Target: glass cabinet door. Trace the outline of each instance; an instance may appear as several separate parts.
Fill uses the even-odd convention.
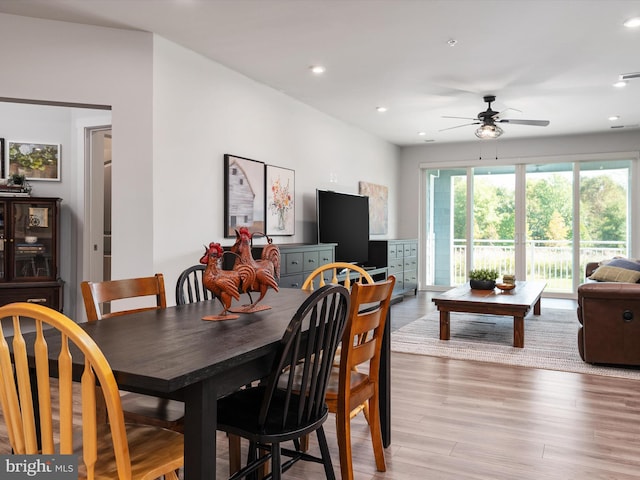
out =
[[[6,280],[6,264],[5,247],[5,243],[7,239],[5,223],[6,212],[5,209],[5,203],[0,202],[0,281]]]
[[[55,272],[55,267],[53,254],[55,246],[54,237],[54,226],[53,209],[50,204],[26,203],[14,203],[13,210],[13,243],[14,247],[13,270],[14,279],[25,279],[42,280],[53,279]]]

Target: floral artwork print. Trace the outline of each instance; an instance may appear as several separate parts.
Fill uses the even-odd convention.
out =
[[[295,196],[294,171],[285,168],[275,167],[267,165],[267,234],[272,235],[293,235],[295,223]]]
[[[8,156],[7,175],[19,174],[25,176],[27,180],[60,180],[60,144],[52,144],[21,142],[16,142],[10,141],[8,144]]]

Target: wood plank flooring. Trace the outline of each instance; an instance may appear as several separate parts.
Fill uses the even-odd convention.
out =
[[[612,378],[394,353],[392,357],[392,444],[386,451],[387,473],[376,472],[367,426],[361,415],[352,421],[355,480],[396,480],[419,479],[460,480],[620,479],[640,479],[640,381]],[[392,307],[393,329],[426,313],[432,307],[428,294],[420,294]],[[291,480],[324,479],[323,466],[300,462],[284,475]],[[226,478],[228,465],[225,437],[218,435],[218,478]],[[339,466],[334,422],[331,416],[325,425],[336,472],[339,479]],[[0,454],[9,452],[4,423],[0,422]],[[569,302],[566,314],[575,316],[575,307]],[[317,452],[317,444],[312,437],[312,451]]]

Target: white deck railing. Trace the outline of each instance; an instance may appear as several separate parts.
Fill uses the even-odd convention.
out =
[[[531,240],[526,243],[527,267],[527,278],[531,280],[542,279],[547,281],[547,290],[564,291],[572,291],[573,267],[573,243],[569,241],[551,241]],[[474,268],[489,268],[494,269],[501,273],[515,272],[515,246],[513,241],[503,240],[475,240],[473,249]],[[582,243],[580,250],[580,262],[578,275],[582,279],[586,263],[616,256],[627,256],[626,242],[618,242],[592,241]],[[453,255],[452,278],[455,286],[466,282],[468,270],[466,263],[466,246],[464,240],[454,240]]]

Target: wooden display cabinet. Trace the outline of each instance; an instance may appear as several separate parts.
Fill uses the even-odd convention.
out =
[[[38,303],[62,311],[62,291],[63,283],[59,276],[58,264],[59,238],[59,209],[61,200],[57,198],[17,197],[0,197],[0,305],[16,302]]]

